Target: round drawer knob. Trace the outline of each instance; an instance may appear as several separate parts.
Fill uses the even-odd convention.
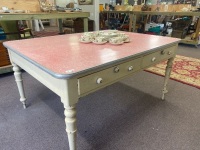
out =
[[[133,66],[129,66],[128,69],[128,71],[132,71],[133,70]]]
[[[100,84],[104,81],[103,80],[102,78],[98,78],[96,82],[98,83],[96,84]]]
[[[114,70],[115,73],[119,72],[120,68],[119,70],[119,67],[115,67]]]
[[[151,61],[153,62],[156,61],[156,57],[153,57]]]

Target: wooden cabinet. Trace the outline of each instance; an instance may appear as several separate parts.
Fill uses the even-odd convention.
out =
[[[3,45],[1,41],[0,44],[0,67],[10,65],[11,64],[9,58],[9,56],[7,50]]]
[[[74,28],[74,32],[77,33],[85,32],[84,31],[84,27],[83,23],[84,25],[83,20],[82,18],[78,18],[74,20],[74,26],[73,24]],[[88,31],[94,31],[94,20],[88,20]]]
[[[11,72],[12,72],[12,65],[11,65],[7,49],[4,47],[2,43],[4,42],[2,41],[0,41],[0,74]]]

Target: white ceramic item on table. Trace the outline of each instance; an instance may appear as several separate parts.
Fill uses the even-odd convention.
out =
[[[130,38],[129,37],[129,36],[124,33],[119,33],[118,36],[122,38],[123,38],[124,41]]]
[[[96,36],[98,37],[95,37],[93,41],[97,43],[101,43],[106,41],[104,37],[100,36]]]
[[[124,43],[124,41],[123,41],[116,43],[111,43],[110,41],[110,44],[115,45],[120,45]]]
[[[113,37],[118,36],[118,34],[114,32],[105,32],[100,35],[102,35],[108,37]]]
[[[123,38],[119,37],[112,37],[114,38],[110,38],[109,41],[111,44],[116,44],[123,43],[123,41],[124,43]]]
[[[117,33],[113,32],[105,32],[101,34],[101,36],[105,37],[105,38],[108,42],[110,38],[117,37],[119,35]]]
[[[129,43],[131,41],[130,38],[126,38],[128,39],[124,40],[124,43]]]
[[[130,42],[130,39],[128,35],[124,35],[126,36],[122,37],[125,43],[126,42]]]
[[[95,38],[96,36],[100,36],[105,32],[103,31],[98,31],[94,32],[94,34]]]
[[[94,37],[94,33],[92,32],[85,32],[84,31],[83,36],[86,36],[92,38]]]
[[[82,43],[87,43],[85,44],[90,43],[92,42],[90,41],[84,41],[80,39],[81,44]]]
[[[122,36],[127,35],[125,33],[121,32],[117,34],[119,35],[117,36]]]
[[[91,42],[92,40],[93,39],[89,36],[82,35],[80,41],[85,43],[86,42]]]
[[[98,42],[94,41],[93,42],[94,44],[98,44],[99,45],[107,43],[107,41]]]

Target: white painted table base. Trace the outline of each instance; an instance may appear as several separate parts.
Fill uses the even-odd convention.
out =
[[[119,46],[109,44],[103,45],[87,44],[87,48],[84,44],[79,42],[80,34],[63,35],[51,37],[47,37],[28,40],[14,41],[5,42],[4,44],[8,49],[13,66],[14,73],[20,95],[20,100],[23,104],[23,107],[26,108],[26,100],[22,80],[20,69],[21,68],[27,72],[55,93],[59,95],[64,106],[64,110],[66,129],[68,136],[70,150],[76,150],[76,137],[77,132],[76,119],[76,105],[79,99],[79,98],[119,81],[124,78],[132,75],[136,72],[143,70],[160,62],[168,59],[162,95],[162,100],[167,90],[167,83],[169,78],[174,57],[175,57],[177,45],[180,40],[179,39],[132,33],[128,33],[132,42],[135,39],[134,43],[129,43]],[[59,60],[55,63],[52,63],[54,59]],[[143,41],[142,45],[136,40]],[[57,42],[62,43],[58,46]],[[89,54],[93,56],[89,58]],[[119,71],[115,71],[117,67]],[[102,82],[98,82],[100,78]]]

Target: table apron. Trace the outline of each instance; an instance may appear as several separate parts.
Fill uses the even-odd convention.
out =
[[[175,57],[175,52],[177,47],[177,43],[176,45],[172,45],[166,48],[163,48],[151,53],[140,55],[137,57],[132,58],[134,59],[129,59],[120,64],[118,63],[114,64],[108,68],[98,71],[87,72],[88,74],[72,78],[66,79],[61,79],[53,77],[52,75],[35,65],[21,56],[10,50],[9,51],[11,62],[16,64],[26,71],[43,84],[59,96],[61,97],[61,100],[65,105],[70,106],[75,104],[78,102],[79,98],[112,84],[139,71],[143,70],[160,62],[166,60],[170,58]]]
[[[158,51],[138,57],[123,63],[117,65],[113,65],[112,67],[93,73],[85,76],[78,79],[78,85],[79,93],[80,97],[84,96],[97,90],[103,88],[120,80],[135,73],[135,72],[143,70],[158,63],[166,60],[170,58],[175,57],[175,53],[177,46],[178,45],[174,45],[172,46],[167,48],[161,49]]]

